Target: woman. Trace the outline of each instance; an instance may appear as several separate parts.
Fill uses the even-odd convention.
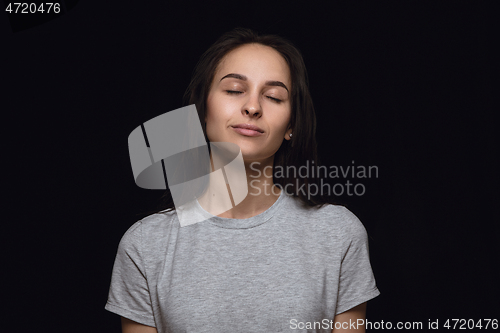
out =
[[[315,114],[308,90],[306,69],[299,51],[289,42],[277,36],[259,36],[247,29],[236,29],[224,35],[205,52],[197,66],[186,95],[186,103],[196,105],[207,141],[235,143],[241,148],[247,175],[249,193],[245,199],[230,210],[189,226],[180,227],[171,196],[167,193],[166,210],[148,216],[134,224],[125,234],[120,243],[114,266],[109,297],[105,309],[121,315],[123,332],[338,332],[354,327],[348,323],[365,318],[366,302],[379,294],[369,261],[367,235],[362,223],[344,207],[332,204],[322,196],[313,196],[307,192],[311,179],[300,177],[292,172],[270,173],[279,166],[297,169],[307,161],[317,164],[315,134]],[[199,200],[201,208],[207,199],[206,192]],[[363,332],[365,327],[359,326],[357,331]]]

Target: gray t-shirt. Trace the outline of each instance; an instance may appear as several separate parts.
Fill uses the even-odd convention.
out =
[[[265,212],[247,219],[233,219],[214,216],[204,221],[181,227],[175,211],[151,215],[133,224],[124,235],[120,242],[114,265],[108,299],[105,309],[134,321],[157,328],[157,332],[233,332],[331,332],[330,322],[335,316],[379,295],[369,260],[368,240],[365,228],[356,216],[343,206],[326,205],[319,209],[305,206],[299,199],[288,195],[283,190],[277,201]],[[305,329],[314,324],[316,329]]]

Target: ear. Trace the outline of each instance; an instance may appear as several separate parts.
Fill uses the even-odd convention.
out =
[[[284,139],[287,140],[291,140],[290,135],[293,131],[291,127],[291,125],[289,125],[289,126],[286,132],[285,131]]]

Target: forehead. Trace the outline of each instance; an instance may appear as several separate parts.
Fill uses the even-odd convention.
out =
[[[248,44],[241,46],[225,55],[221,61],[216,71],[214,79],[218,81],[224,76],[230,73],[235,73],[247,76],[249,80],[259,82],[259,81],[276,80],[281,81],[290,87],[291,84],[290,71],[287,63],[278,51],[270,47],[259,44]]]

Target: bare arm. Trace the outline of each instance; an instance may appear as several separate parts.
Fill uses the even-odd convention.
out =
[[[157,333],[157,329],[154,327],[152,327],[144,325],[123,317],[121,317],[122,329],[122,333]]]
[[[365,327],[364,323],[366,316],[366,307],[367,303],[365,302],[349,310],[339,314],[335,316],[334,323],[334,327],[331,333],[345,333],[352,332],[361,333],[365,333]],[[354,330],[350,324],[350,323],[357,322],[358,318],[363,320],[363,325],[358,326],[356,324]]]

